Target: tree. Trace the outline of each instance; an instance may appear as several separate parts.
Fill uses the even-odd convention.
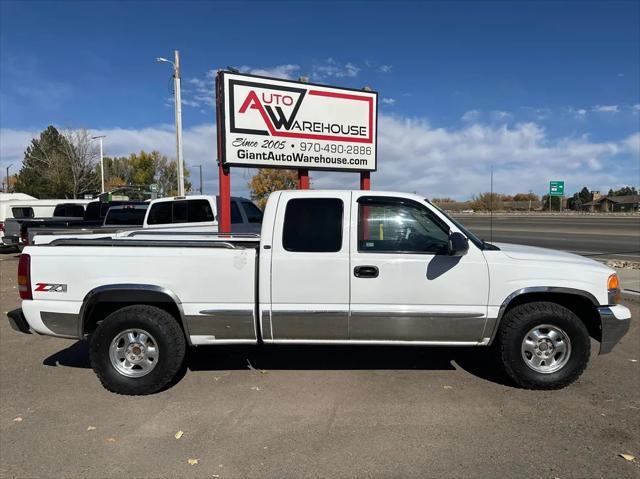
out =
[[[62,141],[62,146],[64,167],[69,173],[69,187],[72,198],[76,198],[85,193],[92,193],[99,190],[100,180],[95,170],[99,157],[94,143],[89,132],[85,129],[67,130],[63,133],[63,137],[66,141]]]
[[[581,204],[589,203],[592,199],[592,195],[589,189],[586,186],[582,188],[578,194],[578,196],[581,202]]]
[[[608,196],[618,196],[637,195],[638,193],[637,189],[635,187],[625,186],[617,190],[614,190],[610,189],[608,193]]]
[[[252,177],[248,185],[250,189],[251,199],[255,201],[261,209],[264,209],[269,194],[275,191],[296,189],[298,184],[298,178],[296,170],[270,169],[259,169],[257,173]]]
[[[539,196],[532,192],[528,192],[530,193],[517,193],[517,194],[513,196],[513,201],[527,201],[538,202],[539,200]]]
[[[132,185],[149,186],[153,184],[158,184],[158,192],[160,196],[177,196],[177,164],[176,160],[170,160],[159,152],[155,150],[149,153],[144,151],[132,154],[127,157],[104,157],[105,185],[107,191],[119,186]],[[185,167],[185,190],[190,192],[191,184],[188,180],[189,170]]]
[[[567,199],[567,208],[572,210],[581,211],[582,209],[582,201],[579,195],[579,193],[575,193],[572,197]]]
[[[495,193],[485,192],[473,197],[471,204],[471,208],[477,211],[497,211],[503,209],[503,202],[502,197],[499,193]]]
[[[14,191],[28,194],[38,198],[65,198],[69,196],[69,178],[64,163],[65,139],[54,126],[50,126],[41,132],[38,138],[34,138],[26,149],[21,169],[18,175]]]

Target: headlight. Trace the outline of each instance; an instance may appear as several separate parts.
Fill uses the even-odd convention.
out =
[[[607,282],[608,296],[608,302],[610,305],[615,304],[619,304],[621,301],[621,295],[620,282],[618,277],[616,273],[610,275]]]

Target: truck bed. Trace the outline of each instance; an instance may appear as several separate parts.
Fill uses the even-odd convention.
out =
[[[258,337],[255,324],[256,306],[256,278],[259,237],[255,235],[227,235],[207,233],[167,233],[145,231],[129,237],[59,238],[46,245],[25,248],[25,253],[35,256],[32,262],[32,279],[37,284],[64,285],[66,294],[56,297],[56,292],[33,290],[34,301],[25,301],[23,307],[27,315],[30,307],[37,308],[31,315],[42,318],[33,325],[37,332],[74,337],[81,320],[83,302],[89,297],[103,292],[103,285],[108,284],[108,290],[120,289],[125,294],[147,288],[168,295],[178,306],[191,344],[209,344],[223,342],[255,343]]]

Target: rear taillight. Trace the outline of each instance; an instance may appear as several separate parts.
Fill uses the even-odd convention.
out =
[[[5,230],[4,222],[0,222],[0,232],[2,232],[2,234]]]
[[[19,259],[18,270],[18,286],[19,292],[21,299],[26,300],[31,300],[32,298],[31,282],[30,273],[30,254],[21,254]]]

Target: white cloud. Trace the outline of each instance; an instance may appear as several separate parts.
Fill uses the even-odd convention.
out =
[[[382,98],[381,101],[382,104],[390,105],[390,106],[395,104],[396,102],[397,101],[393,98]]]
[[[587,110],[582,108],[578,109],[573,110],[574,113],[576,117],[580,118],[584,118],[587,114]]]
[[[182,102],[184,106],[202,109],[206,107],[210,109],[215,108],[215,78],[218,71],[211,69],[202,77],[189,78],[183,83],[190,88],[182,90]],[[284,64],[268,67],[257,68],[245,65],[238,68],[239,72],[262,76],[285,79],[293,79],[299,76],[301,68],[299,65],[291,64]],[[166,106],[173,106],[173,98],[169,98],[166,102]],[[203,114],[209,114],[211,113],[201,109]]]
[[[300,66],[293,64],[284,64],[270,67],[260,68],[255,68],[248,66],[243,66],[239,68],[239,72],[262,76],[285,79],[293,79],[298,77],[300,72]]]
[[[384,64],[378,67],[378,71],[383,73],[387,73],[391,72],[392,68],[392,65]]]
[[[349,62],[343,64],[330,57],[322,61],[316,62],[312,65],[313,78],[320,81],[331,78],[356,77],[361,69],[353,63]]]
[[[592,111],[600,113],[617,113],[620,111],[618,105],[597,105],[592,108]]]
[[[475,121],[479,118],[480,112],[477,110],[471,110],[467,111],[462,115],[461,120],[465,122],[471,122]]]
[[[495,110],[490,112],[490,117],[492,121],[499,122],[503,122],[512,118],[511,114],[505,111],[497,110]]]
[[[640,154],[640,132],[617,141],[599,142],[591,141],[588,136],[551,138],[541,126],[535,123],[503,124],[468,123],[458,128],[437,128],[422,120],[380,114],[378,136],[378,171],[371,175],[374,188],[380,190],[416,191],[429,197],[443,196],[464,199],[489,188],[489,167],[494,166],[494,182],[496,191],[511,193],[532,190],[543,193],[550,178],[564,178],[571,193],[585,185],[604,191],[630,182],[630,171],[637,171]],[[116,128],[92,131],[105,136],[105,155],[114,156],[125,155],[141,150],[158,150],[169,157],[175,158],[175,137],[172,124],[139,129]],[[216,131],[214,124],[209,123],[184,129],[184,155],[187,166],[202,164],[206,194],[217,192]],[[2,128],[0,135],[2,168],[13,162],[13,171],[17,171],[25,149],[36,132]],[[311,177],[314,188],[358,188],[358,174],[311,171]],[[247,184],[254,170],[232,169],[232,194],[248,196]],[[192,167],[192,182],[195,190],[198,185],[197,170]]]

